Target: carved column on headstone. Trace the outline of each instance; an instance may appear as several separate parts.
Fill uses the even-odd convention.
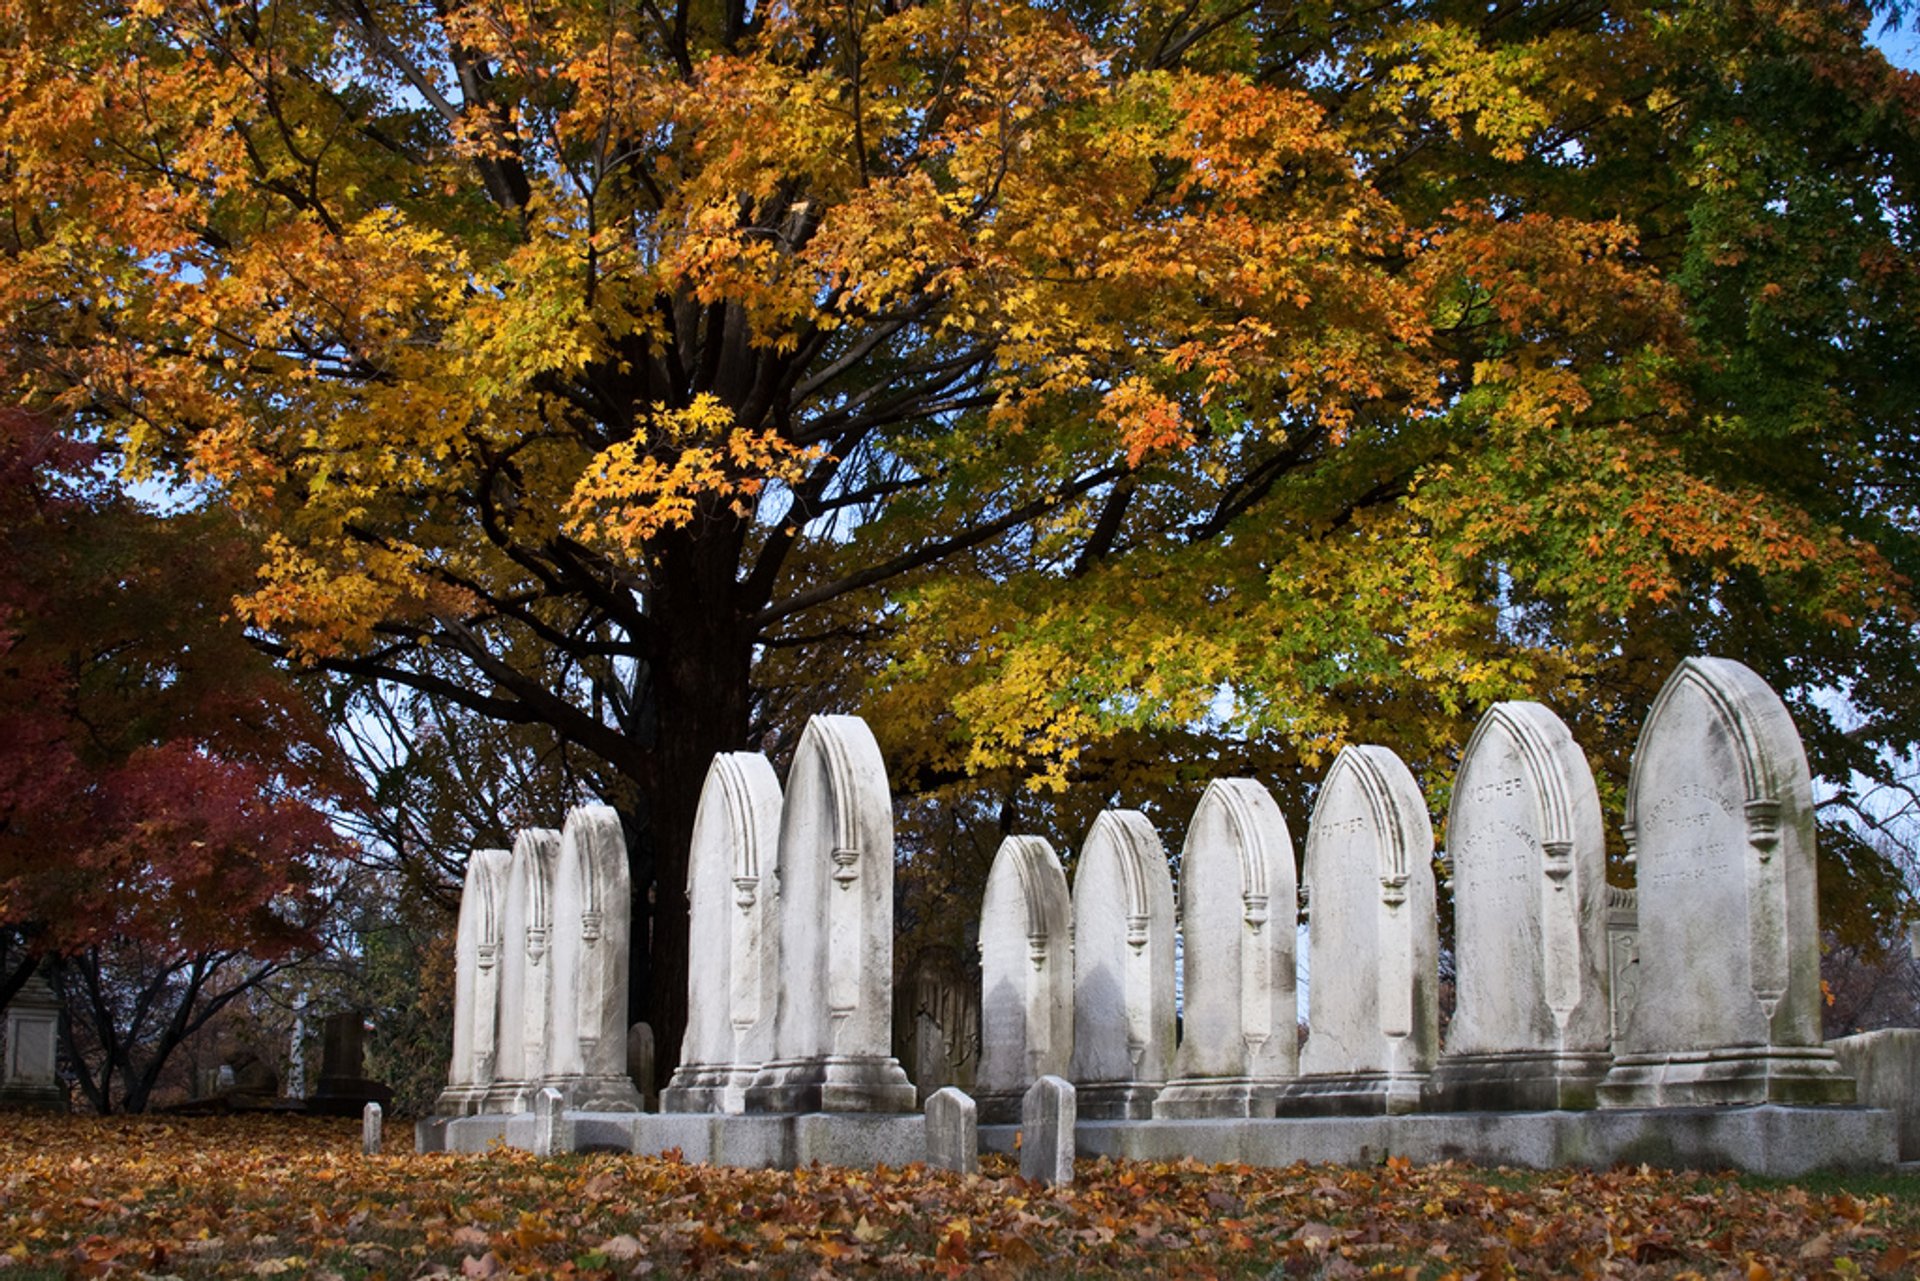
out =
[[[1732,659],[1694,658],[1681,664],[1656,698],[1636,748],[1627,797],[1626,833],[1638,881],[1640,985],[1612,1071],[1599,1089],[1605,1107],[1852,1102],[1855,1088],[1821,1040],[1814,821],[1809,771],[1800,740],[1785,705],[1758,675]]]
[[[903,1112],[917,1109],[916,1091],[891,1052],[894,847],[890,791],[883,760],[869,727],[855,716],[814,716],[801,737],[787,785],[779,845],[781,983],[778,996],[773,1053],[746,1095],[750,1112]]]
[[[981,1048],[975,1095],[982,1124],[1017,1123],[1028,1086],[1044,1074],[1065,1075],[1069,1069],[1073,1040],[1073,927],[1071,902],[1063,869],[1049,842],[1037,836],[1009,836],[1002,842],[989,874],[982,905],[979,944],[981,971]]]
[[[1146,816],[1137,811],[1105,811],[1096,820],[1081,852],[1073,888],[1074,956],[1074,1033],[1071,1069],[1081,1115],[1091,1119],[1150,1118],[1154,1099],[1169,1075],[1175,1039],[1174,980],[1174,905],[1170,871],[1161,842]]]
[[[1637,892],[1632,889],[1609,884],[1607,888],[1607,905],[1610,1030],[1610,1044],[1616,1048],[1627,1039],[1625,1026],[1637,999],[1639,973]]]
[[[691,952],[688,982],[688,1021],[679,1064],[660,1100],[663,1112],[743,1112],[746,1093],[764,1061],[770,1059],[780,977],[776,864],[782,804],[779,781],[768,759],[757,753],[716,754],[706,776],[695,820],[688,871]]]
[[[1461,758],[1448,830],[1454,904],[1457,999],[1444,1053],[1430,1085],[1429,1105],[1448,1110],[1544,1110],[1594,1107],[1594,1087],[1611,1064],[1604,836],[1597,792],[1584,756],[1559,718],[1537,702],[1497,704],[1484,715]]]
[[[551,942],[553,981],[544,1083],[560,1090],[569,1109],[592,1112],[641,1111],[641,1100],[626,1069],[629,943],[631,902],[627,852],[619,815],[610,806],[594,805],[572,809],[564,823],[553,879],[553,932]]]
[[[454,986],[453,1045],[447,1088],[437,1097],[433,1111],[440,1116],[465,1116],[482,1110],[496,1073],[503,918],[510,854],[504,850],[476,850],[468,860],[456,930]]]
[[[551,954],[553,872],[559,849],[559,833],[546,829],[530,829],[517,833],[507,871],[503,909],[496,1069],[483,1110],[490,1113],[531,1112],[548,1065],[547,1037],[553,968]]]
[[[1389,748],[1355,745],[1342,751],[1323,783],[1310,822],[1303,872],[1312,907],[1309,919],[1309,1036],[1300,1057],[1301,1075],[1281,1091],[1280,1115],[1407,1113],[1416,1110],[1437,1049],[1437,934],[1431,826],[1422,794],[1403,762]]]
[[[1195,811],[1182,853],[1179,905],[1184,952],[1184,1028],[1174,1063],[1175,1078],[1154,1100],[1155,1117],[1272,1117],[1279,1089],[1297,1073],[1295,872],[1292,842],[1285,820],[1266,788],[1251,779],[1212,781]]]

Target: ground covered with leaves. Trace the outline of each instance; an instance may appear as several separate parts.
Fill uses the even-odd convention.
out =
[[[1082,1160],[1072,1188],[1035,1187],[997,1158],[975,1178],[924,1169],[745,1171],[600,1154],[541,1159],[504,1149],[479,1156],[361,1155],[357,1122],[294,1118],[106,1119],[0,1116],[0,1277],[280,1275],[347,1278],[539,1275],[598,1277],[705,1275],[1136,1275],[1429,1278],[1548,1274],[1628,1276],[1906,1276],[1920,1260],[1920,1178],[1909,1176],[1780,1185],[1739,1178],[1631,1170],[1544,1174],[1457,1166],[1275,1169]]]

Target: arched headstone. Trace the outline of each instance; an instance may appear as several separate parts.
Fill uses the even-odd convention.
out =
[[[1064,872],[1049,842],[1037,836],[1009,836],[1003,841],[990,871],[982,904],[979,943],[981,974],[981,1048],[975,1095],[982,1124],[1018,1123],[1027,1088],[1042,1075],[1065,1075],[1069,1069],[1073,1040],[1073,933],[1072,908]]]
[[[611,807],[597,805],[574,808],[565,819],[553,876],[552,936],[550,942],[553,975],[544,1084],[559,1090],[569,1109],[598,1112],[640,1111],[641,1101],[626,1070],[629,942],[631,899],[627,853],[619,815]]]
[[[544,828],[518,832],[506,872],[502,927],[496,1072],[483,1111],[516,1113],[531,1111],[546,1071],[548,1020],[552,989],[551,933],[553,872],[560,842],[558,833]]]
[[[1074,955],[1074,1034],[1071,1069],[1080,1115],[1092,1119],[1131,1119],[1151,1117],[1153,1100],[1169,1075],[1175,1038],[1174,977],[1174,905],[1170,871],[1162,845],[1149,820],[1137,811],[1106,811],[1094,822],[1080,855],[1073,889]]]
[[[453,1045],[447,1088],[437,1097],[433,1111],[440,1116],[468,1116],[482,1110],[496,1073],[499,985],[502,968],[503,914],[510,855],[506,850],[476,850],[469,856],[456,928],[454,986]]]
[[[1278,1091],[1297,1072],[1296,941],[1296,880],[1292,843],[1285,820],[1267,789],[1251,779],[1212,781],[1195,811],[1182,852],[1179,905],[1184,952],[1184,1011],[1181,1040],[1174,1059],[1175,1079],[1155,1098],[1155,1117],[1272,1117]]]
[[[1783,703],[1758,675],[1732,659],[1694,658],[1681,664],[1656,698],[1636,748],[1628,791],[1625,836],[1636,864],[1638,911],[1638,988],[1611,1071],[1599,1090],[1603,1107],[1852,1102],[1855,1088],[1821,1040],[1814,822],[1810,776],[1799,736]]]
[[[787,784],[779,847],[781,982],[777,1007],[772,1060],[763,1066],[746,1096],[750,1112],[909,1112],[917,1109],[916,1091],[891,1052],[894,845],[890,790],[879,748],[865,722],[851,716],[814,716],[802,736]]]
[[[688,1025],[682,1042],[681,1061],[660,1101],[663,1112],[743,1112],[746,1092],[771,1051],[779,980],[778,885],[775,875],[783,793],[771,764],[759,753],[716,754],[707,774],[696,815],[688,869],[691,953],[688,980]]]
[[[1429,1105],[1447,1110],[1543,1110],[1594,1107],[1596,1085],[1611,1064],[1604,834],[1598,797],[1587,762],[1562,721],[1538,702],[1497,704],[1485,714],[1465,750],[1456,779],[1448,828],[1454,899],[1456,1002],[1443,1055],[1431,1083]]]
[[[1308,909],[1309,983],[1309,1035],[1300,1057],[1301,1075],[1281,1092],[1280,1114],[1407,1114],[1417,1109],[1437,1046],[1437,931],[1430,822],[1422,794],[1403,762],[1389,748],[1355,745],[1342,750],[1323,784],[1310,821],[1304,865]]]

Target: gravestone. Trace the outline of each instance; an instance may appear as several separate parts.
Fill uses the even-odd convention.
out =
[[[1182,852],[1179,903],[1184,953],[1184,1015],[1173,1080],[1154,1100],[1153,1116],[1170,1118],[1273,1116],[1278,1091],[1297,1071],[1297,1019],[1295,963],[1297,894],[1292,842],[1285,820],[1267,789],[1250,779],[1212,781],[1196,808]]]
[[[1304,863],[1310,971],[1308,1037],[1300,1057],[1301,1075],[1281,1091],[1280,1115],[1398,1115],[1416,1110],[1437,1049],[1437,932],[1430,821],[1421,792],[1403,762],[1384,746],[1350,746],[1341,752],[1322,785],[1310,822]]]
[[[572,1134],[562,1092],[557,1088],[546,1086],[538,1089],[533,1098],[534,1126],[533,1153],[538,1156],[549,1156],[570,1151]]]
[[[362,1131],[363,1155],[379,1155],[382,1147],[384,1111],[380,1103],[371,1101],[364,1104],[362,1111]]]
[[[781,787],[769,761],[757,753],[716,754],[706,776],[696,815],[688,868],[690,946],[688,1022],[678,1066],[660,1100],[662,1112],[743,1112],[746,1093],[764,1061],[771,1057],[779,982],[779,886],[775,875],[782,807]]]
[[[1065,1186],[1073,1182],[1077,1118],[1075,1085],[1055,1075],[1043,1075],[1032,1084],[1023,1098],[1021,1125],[1020,1169],[1023,1178],[1042,1185]]]
[[[640,1112],[641,1100],[626,1069],[630,895],[627,851],[618,814],[611,807],[596,805],[573,808],[565,820],[552,878],[551,988],[543,1083],[560,1091],[567,1107],[592,1112]]]
[[[1002,842],[989,874],[982,903],[979,942],[981,974],[981,1046],[975,1096],[983,1124],[1016,1123],[1029,1085],[1041,1075],[1068,1073],[1073,1046],[1073,927],[1072,906],[1063,869],[1049,842],[1037,836],[1009,836]]]
[[[1683,662],[1663,687],[1642,730],[1632,763],[1623,833],[1637,869],[1639,988],[1599,1099],[1604,1107],[1852,1102],[1855,1088],[1821,1040],[1814,826],[1810,776],[1799,737],[1785,705],[1757,674],[1731,659],[1695,658]]]
[[[1072,899],[1074,938],[1073,1048],[1070,1061],[1080,1114],[1092,1119],[1150,1118],[1154,1098],[1168,1077],[1175,1040],[1174,977],[1174,907],[1170,870],[1159,838],[1143,813],[1123,810],[1102,812],[1091,828],[1079,859]]]
[[[547,1031],[552,992],[551,936],[553,868],[558,856],[559,834],[543,828],[518,832],[506,872],[503,898],[496,1068],[481,1111],[496,1113],[530,1112],[547,1067]]]
[[[306,1111],[317,1114],[340,1116],[358,1115],[369,1102],[390,1107],[393,1093],[389,1087],[366,1076],[365,1019],[359,1011],[348,1011],[328,1016],[322,1023],[322,1061],[315,1094],[306,1100]]]
[[[748,1112],[910,1112],[918,1109],[915,1089],[891,1052],[894,846],[890,789],[878,746],[865,722],[851,716],[814,716],[801,737],[787,784],[778,853],[780,968],[773,1051],[745,1096]]]
[[[497,1064],[504,911],[511,855],[506,850],[477,850],[469,858],[460,902],[455,945],[453,1047],[447,1086],[436,1099],[433,1109],[438,1116],[465,1116],[482,1111],[495,1076]]]
[[[976,1102],[961,1090],[950,1086],[939,1089],[930,1096],[925,1107],[927,1165],[971,1175],[978,1172],[978,1124]]]
[[[17,991],[5,1010],[4,1072],[0,1072],[0,1107],[66,1111],[69,1102],[57,1078],[57,1048],[61,1006],[59,998],[42,974],[34,972]]]
[[[1443,1056],[1429,1086],[1428,1106],[1444,1110],[1527,1111],[1594,1107],[1596,1086],[1611,1064],[1604,833],[1598,796],[1586,759],[1559,718],[1537,702],[1498,703],[1484,715],[1462,755],[1447,829],[1454,899],[1456,1002]]]

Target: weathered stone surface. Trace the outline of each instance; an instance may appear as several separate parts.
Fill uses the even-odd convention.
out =
[[[1639,982],[1637,893],[1633,889],[1609,884],[1607,888],[1607,931],[1609,986],[1610,1045],[1617,1045],[1622,1041],[1625,1016],[1636,1004]]]
[[[1821,1042],[1814,825],[1809,772],[1798,735],[1786,707],[1758,675],[1731,659],[1695,658],[1681,664],[1657,697],[1637,745],[1630,778],[1624,831],[1637,873],[1640,983],[1611,1071],[1598,1089],[1603,1108],[1744,1103],[1847,1103],[1854,1098],[1853,1084]]]
[[[1250,779],[1212,781],[1194,813],[1182,854],[1179,904],[1184,950],[1184,1029],[1174,1060],[1175,1079],[1154,1098],[1154,1117],[1272,1116],[1279,1089],[1297,1073],[1297,1021],[1295,964],[1297,895],[1292,842],[1284,817],[1266,789]]]
[[[1045,1185],[1062,1186],[1073,1182],[1077,1123],[1076,1086],[1057,1076],[1044,1074],[1031,1085],[1023,1099],[1022,1112],[1021,1174],[1025,1179]]]
[[[1437,933],[1430,822],[1420,790],[1404,764],[1389,748],[1355,745],[1341,751],[1322,786],[1309,827],[1304,868],[1309,916],[1309,1035],[1300,1059],[1301,1075],[1283,1089],[1277,1106],[1281,1115],[1400,1113],[1415,1110],[1434,1059],[1437,1040]]]
[[[1174,906],[1170,870],[1159,839],[1147,817],[1137,811],[1105,811],[1095,821],[1081,852],[1073,888],[1074,956],[1074,1028],[1071,1071],[1082,1116],[1107,1118],[1146,1117],[1170,1070],[1175,1039],[1174,980]]]
[[[549,1011],[544,1084],[559,1090],[569,1108],[592,1112],[640,1111],[642,1102],[626,1070],[630,896],[627,850],[618,813],[609,806],[577,806],[565,819],[554,869],[551,941],[552,995]]]
[[[482,1111],[508,1113],[531,1111],[547,1065],[547,1029],[552,990],[551,936],[553,868],[558,856],[559,833],[543,828],[518,832],[506,874],[502,920],[496,1065],[493,1080],[486,1094]]]
[[[1068,1073],[1073,1045],[1073,916],[1064,870],[1048,841],[1036,836],[1010,836],[1002,842],[989,875],[981,910],[979,944],[981,972],[981,1047],[975,1094],[983,1122],[1016,1122],[1028,1087],[1041,1075]]]
[[[916,1091],[891,1053],[894,846],[890,793],[883,761],[870,729],[855,716],[813,716],[797,747],[782,817],[778,862],[781,972],[772,1053],[745,1095],[750,1112],[896,1112],[917,1110]]]
[[[927,1165],[972,1175],[978,1171],[977,1107],[974,1100],[956,1087],[944,1087],[930,1096],[925,1107]]]
[[[364,1155],[379,1155],[382,1147],[383,1129],[383,1110],[379,1102],[367,1102],[364,1106],[362,1114],[362,1138]]]
[[[1895,1117],[1899,1160],[1920,1162],[1920,1028],[1889,1028],[1828,1041],[1826,1046],[1835,1052],[1842,1071],[1856,1081],[1858,1103],[1866,1107],[1887,1110]]]
[[[571,1132],[564,1106],[564,1094],[558,1089],[547,1085],[539,1090],[534,1101],[534,1128],[532,1150],[535,1155],[548,1156],[572,1150]]]
[[[504,916],[511,855],[506,850],[478,850],[469,857],[462,894],[456,933],[454,983],[453,1047],[447,1087],[435,1101],[434,1113],[444,1116],[470,1115],[483,1109],[497,1071],[500,981],[504,966]]]
[[[59,999],[43,975],[36,973],[28,978],[5,1008],[5,1071],[0,1073],[0,1107],[66,1110],[68,1103],[65,1093],[60,1089],[57,1076],[57,1051],[61,1007]]]
[[[642,1101],[643,1110],[652,1107],[657,1101],[654,1090],[656,1053],[654,1035],[650,1024],[640,1021],[632,1024],[628,1029],[626,1041],[626,1059],[627,1073]]]
[[[1482,719],[1461,759],[1448,826],[1455,920],[1456,1004],[1443,1056],[1429,1084],[1427,1106],[1448,1110],[1529,1110],[1593,1107],[1595,1086],[1611,1064],[1604,834],[1597,792],[1584,756],[1559,718],[1537,702],[1496,704]]]
[[[782,805],[782,791],[771,764],[758,753],[716,754],[706,778],[697,810],[688,869],[690,944],[688,1024],[681,1048],[681,1061],[660,1101],[662,1111],[739,1113],[761,1064],[772,1055],[779,981],[779,888],[776,872]]]

